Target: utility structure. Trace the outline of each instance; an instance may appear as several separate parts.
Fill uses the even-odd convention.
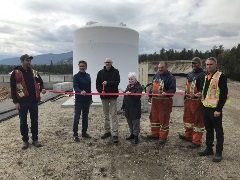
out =
[[[127,76],[129,72],[135,72],[138,74],[139,33],[133,29],[129,28],[122,22],[117,25],[112,25],[102,24],[95,22],[89,21],[91,22],[87,22],[85,26],[74,31],[73,38],[73,74],[75,74],[79,71],[78,64],[79,60],[84,60],[88,62],[87,72],[91,75],[92,85],[92,92],[96,92],[96,77],[99,70],[103,68],[105,58],[110,57],[113,61],[113,66],[118,69],[120,73],[121,81],[119,85],[119,89],[125,90],[128,83],[128,78]],[[93,96],[93,102],[100,102],[100,96]]]

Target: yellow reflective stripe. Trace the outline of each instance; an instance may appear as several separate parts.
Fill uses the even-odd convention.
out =
[[[18,93],[19,97],[23,97],[24,95],[23,91],[22,90],[18,91]]]
[[[169,131],[169,126],[160,126],[160,130],[165,131]]]
[[[164,81],[162,80],[159,85],[159,92],[161,95],[164,89]]]
[[[188,128],[193,128],[194,126],[194,124],[192,123],[184,123],[184,126]]]
[[[204,132],[205,129],[203,128],[199,128],[195,127],[193,128],[194,132]]]
[[[196,86],[196,80],[195,80],[191,82],[190,89],[190,94],[194,94],[195,84]]]
[[[38,76],[38,71],[34,70],[32,70],[33,72],[33,76],[36,77]]]
[[[159,128],[160,127],[160,123],[151,123],[151,127],[152,127],[155,128],[153,127]]]
[[[200,97],[199,99],[195,99],[187,97],[185,98],[187,99],[196,100],[200,100]]]
[[[18,83],[17,86],[18,89],[21,90],[23,89],[23,87],[21,83]]]

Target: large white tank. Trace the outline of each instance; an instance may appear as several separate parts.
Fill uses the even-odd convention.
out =
[[[128,78],[127,76],[129,72],[136,72],[138,75],[138,56],[139,40],[139,36],[138,32],[132,29],[128,28],[125,24],[121,23],[115,26],[111,25],[102,25],[98,23],[87,22],[87,25],[74,31],[73,40],[73,74],[75,74],[79,71],[78,64],[79,60],[85,60],[88,64],[87,71],[90,75],[92,80],[92,92],[96,92],[96,77],[99,70],[103,69],[104,65],[104,61],[107,57],[113,59],[113,66],[119,70],[121,82],[120,81],[119,89],[125,90],[128,83]],[[93,102],[101,102],[100,97],[98,96],[93,96]]]

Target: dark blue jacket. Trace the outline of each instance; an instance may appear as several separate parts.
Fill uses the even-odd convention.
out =
[[[193,71],[187,75],[187,80],[188,82],[192,82],[192,81],[196,80],[196,85],[198,92],[202,92],[205,78],[206,74],[203,70],[202,68],[198,68],[194,71]]]
[[[165,72],[167,73],[161,74],[158,72],[154,75],[153,80],[154,81],[159,82],[163,80],[164,82],[164,86],[166,94],[167,93],[171,93],[171,94],[176,92],[176,79],[169,71]],[[151,94],[151,89],[150,92]]]
[[[87,92],[87,93],[91,93],[91,78],[89,74],[85,72],[86,73],[79,72],[78,73],[74,75],[73,80],[73,87],[75,92],[77,93],[81,93],[82,90],[83,92],[83,90]],[[92,100],[92,96],[90,95],[86,96],[80,95],[75,95],[75,101],[90,101]]]

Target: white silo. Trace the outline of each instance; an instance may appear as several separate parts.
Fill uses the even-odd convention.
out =
[[[88,65],[87,71],[90,75],[92,80],[92,92],[96,92],[96,77],[99,70],[103,68],[105,58],[110,57],[113,61],[113,66],[119,70],[121,82],[120,81],[119,89],[125,90],[128,83],[128,78],[127,76],[129,72],[136,72],[138,75],[138,54],[139,40],[139,36],[138,32],[132,29],[128,28],[125,24],[121,23],[115,26],[111,25],[105,25],[94,22],[88,22],[85,26],[74,31],[73,40],[73,74],[75,74],[79,71],[78,64],[79,60],[83,60],[87,61]],[[93,96],[93,102],[99,102],[101,101],[99,96]]]

